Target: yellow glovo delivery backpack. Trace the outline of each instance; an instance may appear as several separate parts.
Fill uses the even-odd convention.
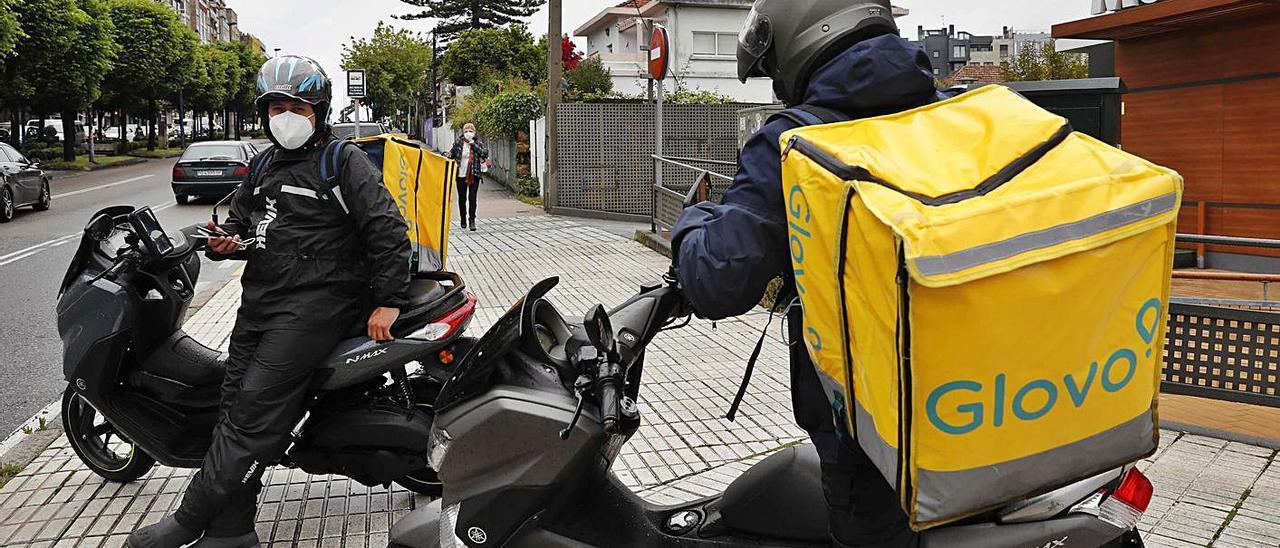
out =
[[[906,112],[862,120],[800,128],[782,135],[783,192],[788,210],[790,250],[805,323],[806,343],[835,411],[898,494],[913,528],[920,530],[974,515],[1150,455],[1157,445],[1156,405],[1182,178],[1178,174],[1071,130],[1069,124],[1004,87],[991,86]]]
[[[414,272],[427,272],[444,270],[446,264],[452,203],[457,165],[454,161],[429,151],[415,143],[389,134],[355,139],[356,145],[367,153],[374,164],[382,167],[384,184],[389,190],[408,226],[408,232],[413,248]]]

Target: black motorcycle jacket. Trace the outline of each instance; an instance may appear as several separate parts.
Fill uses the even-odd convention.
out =
[[[237,189],[225,229],[250,243],[232,257],[209,253],[210,259],[247,258],[238,320],[256,328],[304,328],[333,324],[352,325],[375,307],[401,308],[410,279],[411,245],[407,235],[407,224],[382,181],[381,170],[356,146],[342,147],[337,193],[331,193],[330,184],[320,178],[320,158],[331,137],[296,151],[277,149],[256,174]]]

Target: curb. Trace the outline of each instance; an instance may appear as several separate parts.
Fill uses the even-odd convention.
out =
[[[636,230],[634,238],[635,241],[666,257],[671,258],[672,254],[671,245],[671,241],[662,237],[658,234],[654,234],[646,230]]]
[[[0,442],[0,465],[11,464],[28,465],[64,433],[61,418],[61,409],[62,397],[60,396],[29,419],[21,426]],[[194,315],[215,295],[239,276],[231,276],[222,282],[206,289],[194,297],[186,317]],[[45,430],[39,430],[41,418],[45,424]],[[31,433],[24,432],[22,428],[27,428]]]
[[[1159,427],[1164,429],[1205,436],[1243,444],[1264,447],[1280,451],[1280,438],[1270,438],[1247,435],[1227,430],[1174,421],[1160,421]]]

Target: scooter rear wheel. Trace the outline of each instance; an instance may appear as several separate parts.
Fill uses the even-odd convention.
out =
[[[443,485],[436,471],[430,468],[425,468],[409,474],[399,479],[395,480],[395,483],[419,495],[439,497],[442,493]]]
[[[83,463],[96,474],[110,481],[121,482],[131,482],[144,476],[155,464],[155,460],[117,432],[114,426],[103,417],[69,385],[64,393],[62,401],[62,420],[65,433],[73,449]]]

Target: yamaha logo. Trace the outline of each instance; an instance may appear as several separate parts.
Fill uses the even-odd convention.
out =
[[[484,544],[487,540],[487,535],[485,531],[478,527],[471,527],[468,531],[468,536],[471,541],[477,544]]]

